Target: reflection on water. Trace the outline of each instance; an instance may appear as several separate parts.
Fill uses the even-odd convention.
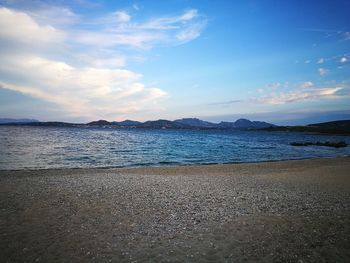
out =
[[[337,149],[326,147],[313,146],[305,147],[293,147],[288,144],[294,141],[336,141],[343,140],[350,144],[350,137],[342,136],[308,135],[300,133],[287,133],[252,131],[228,131],[168,130],[140,129],[94,129],[39,127],[20,127],[0,126],[0,169],[49,168],[106,167],[138,166],[145,165],[201,164],[218,163],[248,162],[338,156],[350,155],[350,147]]]

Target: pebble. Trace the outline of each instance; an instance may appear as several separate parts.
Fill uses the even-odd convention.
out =
[[[257,243],[261,246],[272,242],[279,230],[269,228],[269,224],[263,221],[258,224],[249,220],[254,217],[268,217],[279,220],[299,215],[302,220],[308,222],[315,218],[327,218],[331,216],[340,222],[346,223],[344,215],[350,211],[350,192],[336,192],[328,194],[318,188],[306,185],[294,186],[290,184],[265,180],[258,176],[248,175],[177,175],[135,174],[111,171],[95,173],[88,169],[85,174],[70,174],[68,169],[59,176],[29,176],[25,182],[20,178],[8,179],[7,184],[13,185],[15,191],[23,194],[11,195],[2,195],[2,208],[11,203],[9,218],[20,223],[26,213],[33,211],[32,217],[45,215],[47,232],[40,234],[50,240],[50,235],[57,239],[86,247],[86,255],[95,255],[97,261],[108,261],[101,259],[105,252],[112,253],[116,248],[123,249],[121,255],[136,258],[141,258],[137,249],[138,245],[148,252],[163,250],[177,255],[182,253],[197,258],[195,251],[199,251],[198,255],[206,258],[207,254],[199,248],[211,247],[220,262],[219,251],[222,247],[221,240],[226,240],[225,227],[235,224],[245,231],[260,228],[267,239]],[[248,249],[235,242],[237,249],[228,252],[226,257],[232,257]],[[312,239],[321,239],[321,233],[316,226],[304,235],[313,235]],[[244,239],[247,244],[255,244],[254,233],[248,232]],[[250,252],[244,252],[246,256],[262,253],[258,248],[251,248]],[[33,253],[34,242],[23,248],[23,252]],[[215,229],[221,229],[224,233],[217,240],[212,232]],[[149,261],[163,261],[164,253],[157,254]],[[266,248],[266,256],[275,257],[284,252],[274,253]],[[297,237],[295,228],[288,225],[288,234]],[[4,233],[3,238],[9,242],[11,236]],[[28,190],[33,198],[26,198]],[[296,253],[294,261],[301,256]],[[197,240],[201,246],[197,245],[193,240]],[[42,236],[35,236],[40,241],[41,240]],[[7,183],[2,180],[2,186]],[[100,254],[95,253],[100,248]],[[236,232],[242,231],[235,228]],[[38,221],[41,225],[44,221]],[[235,240],[234,234],[231,238]],[[276,240],[275,245],[279,245]],[[39,259],[44,262],[44,258]]]

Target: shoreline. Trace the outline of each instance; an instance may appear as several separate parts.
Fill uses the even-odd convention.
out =
[[[237,162],[215,163],[216,162],[210,163],[194,163],[182,164],[178,163],[174,164],[150,164],[138,165],[140,164],[125,166],[112,166],[90,167],[69,167],[47,168],[34,168],[12,169],[0,169],[0,177],[1,173],[10,172],[35,171],[51,171],[74,170],[121,170],[125,169],[129,170],[129,169],[158,168],[162,168],[185,167],[208,166],[247,165],[261,164],[278,163],[300,161],[315,161],[319,160],[340,159],[349,158],[350,160],[350,155],[341,155],[343,156],[319,157],[301,158],[289,159],[273,160],[269,160],[246,162]]]
[[[311,126],[306,125],[298,126],[300,125],[292,126],[281,126],[261,128],[231,128],[209,127],[197,127],[193,126],[183,127],[169,127],[153,126],[155,127],[147,126],[117,126],[111,125],[107,127],[102,125],[103,126],[95,125],[89,126],[88,124],[80,123],[49,122],[38,122],[42,124],[39,125],[34,123],[0,123],[0,127],[28,127],[51,128],[62,128],[85,129],[94,129],[117,130],[175,130],[198,131],[243,131],[252,132],[256,131],[261,132],[270,132],[293,133],[301,133],[315,135],[321,135],[344,136],[350,136],[350,132],[347,130],[336,130],[322,129],[318,130]],[[348,120],[339,120],[342,121],[350,121]]]
[[[87,261],[118,262],[142,262],[146,261],[165,262],[201,261],[206,262],[244,262],[249,261],[280,262],[346,262],[350,260],[350,157],[218,165],[205,165],[103,169],[79,169],[0,171],[0,248],[4,262],[60,262],[64,261],[77,262]]]

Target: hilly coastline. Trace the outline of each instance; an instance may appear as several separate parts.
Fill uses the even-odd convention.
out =
[[[244,129],[258,129],[271,128],[277,126],[270,123],[258,121],[251,121],[247,119],[239,119],[234,122],[226,122],[214,123],[206,121],[201,120],[196,118],[183,118],[172,121],[163,119],[153,120],[142,122],[130,120],[126,120],[118,122],[114,121],[111,122],[104,120],[93,121],[88,123],[82,123],[52,122],[44,122],[33,120],[23,121],[19,121],[15,119],[0,119],[0,125],[15,125],[38,126],[47,126],[70,127],[93,127],[116,128],[151,128],[162,129],[166,128],[175,129]]]
[[[222,121],[218,123],[209,122],[195,118],[187,118],[177,119],[173,121],[167,120],[166,119],[152,120],[142,122],[131,120],[125,120],[120,122],[103,120],[94,121],[87,123],[74,123],[51,121],[47,122],[43,122],[31,119],[0,119],[0,125],[32,126],[72,127],[78,127],[87,128],[91,127],[106,128],[139,128],[162,129],[207,129],[230,130],[256,130],[269,131],[292,132],[298,132],[324,134],[346,135],[350,135],[350,120],[343,120],[312,124],[295,126],[280,126],[266,122],[260,121],[253,121],[241,118],[233,122]]]
[[[338,120],[340,121],[335,121],[320,123],[312,124],[301,126],[277,126],[265,128],[262,130],[271,131],[295,132],[317,133],[331,134],[340,135],[338,134],[346,135],[350,135],[350,120]]]

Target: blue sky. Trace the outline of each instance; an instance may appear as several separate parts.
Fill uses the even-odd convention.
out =
[[[272,122],[278,124],[298,124],[339,119],[350,119],[350,21],[348,17],[350,1],[194,1],[186,0],[152,1],[94,1],[86,0],[64,1],[46,1],[0,0],[0,53],[2,60],[0,67],[0,117],[27,118],[81,122],[99,119],[116,120],[130,119],[143,120],[163,118],[172,119],[187,117],[197,117],[212,121],[232,121],[241,117]]]

